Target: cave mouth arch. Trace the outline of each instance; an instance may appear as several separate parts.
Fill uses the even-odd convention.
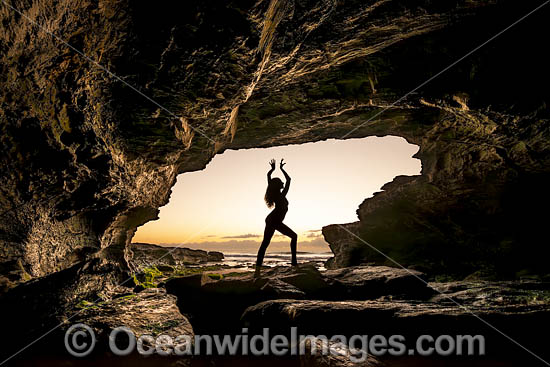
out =
[[[356,209],[361,202],[380,190],[383,185],[402,175],[412,176],[421,174],[421,161],[413,156],[420,150],[417,145],[411,144],[401,137],[388,135],[383,137],[373,136],[341,140],[331,139],[322,141],[265,148],[229,150],[215,156],[204,170],[182,173],[173,187],[169,203],[161,208],[158,220],[151,221],[138,228],[131,243],[144,243],[221,252],[234,258],[244,254],[252,257],[256,252],[262,239],[265,217],[270,211],[263,201],[266,185],[266,174],[269,169],[269,161],[272,157],[278,161],[273,177],[284,178],[279,168],[280,159],[285,158],[285,168],[293,180],[287,197],[290,203],[288,212],[284,222],[298,233],[299,238],[298,251],[304,254],[325,254],[318,259],[325,259],[332,256],[330,248],[321,233],[321,227],[335,223],[347,223],[357,221]],[[267,251],[268,255],[281,254],[289,251],[289,240],[281,234],[276,233]]]

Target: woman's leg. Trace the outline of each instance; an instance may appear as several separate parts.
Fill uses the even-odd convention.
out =
[[[270,242],[275,230],[275,228],[271,223],[267,222],[266,223],[266,227],[265,227],[263,240],[260,247],[258,251],[256,266],[256,272],[259,272],[259,268],[261,267],[266,250]]]
[[[291,229],[283,223],[282,222],[278,224],[277,224],[275,228],[277,230],[283,234],[291,238],[291,244],[290,242],[292,260],[291,261],[292,266],[296,266],[297,264],[297,234]]]

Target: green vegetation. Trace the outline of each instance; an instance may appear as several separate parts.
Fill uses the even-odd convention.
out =
[[[181,324],[181,320],[168,320],[168,321],[156,323],[148,326],[147,327],[150,331],[154,335],[163,333],[164,332],[169,329],[179,326]]]
[[[92,309],[97,310],[100,308],[99,306],[104,304],[105,302],[101,301],[103,302],[94,303],[86,300],[81,300],[76,306],[77,309]]]
[[[218,274],[215,273],[211,274],[207,274],[208,277],[215,280],[220,280],[224,278],[223,274]]]
[[[134,282],[137,286],[141,286],[145,288],[155,288],[158,286],[158,282],[155,281],[156,278],[163,276],[163,273],[154,266],[144,268],[142,273],[133,275]]]
[[[133,278],[136,285],[145,288],[156,288],[163,285],[161,283],[166,281],[171,278],[188,276],[190,275],[206,273],[209,278],[215,280],[221,280],[227,277],[233,277],[244,276],[250,272],[246,272],[236,271],[224,274],[218,271],[227,268],[221,265],[195,266],[191,267],[183,266],[175,266],[159,265],[144,268],[141,273],[134,274]],[[128,298],[134,295],[128,295],[120,298]]]
[[[17,261],[17,265],[19,269],[21,272],[21,277],[24,282],[28,281],[32,279],[32,276],[27,272],[22,263],[20,259]]]
[[[116,298],[115,299],[116,302],[125,302],[130,300],[138,296],[136,295],[138,294],[129,294]]]
[[[241,277],[251,273],[250,271],[245,271],[247,272],[232,272],[223,274],[223,275],[225,278],[230,277]]]
[[[173,276],[185,276],[200,273],[220,270],[222,267],[219,265],[208,265],[210,266],[190,267],[185,267],[181,266],[176,268],[173,274]]]
[[[529,290],[524,294],[518,296],[518,300],[522,301],[522,302],[530,305],[533,304],[549,304],[550,302],[550,292],[546,290]]]

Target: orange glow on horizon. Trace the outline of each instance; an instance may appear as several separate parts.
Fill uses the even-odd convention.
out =
[[[273,158],[277,159],[277,168],[273,175],[285,180],[278,167],[281,157],[287,162],[285,168],[292,180],[288,196],[289,210],[284,222],[299,235],[298,251],[302,242],[320,239],[320,230],[323,226],[334,223],[346,223],[358,220],[355,212],[360,203],[398,175],[418,175],[421,170],[420,160],[411,157],[418,151],[418,147],[399,137],[387,136],[340,140],[330,140],[319,142],[260,149],[228,150],[214,157],[205,170],[181,174],[173,188],[169,204],[161,208],[158,220],[147,223],[138,230],[132,242],[188,244],[200,247],[200,243],[224,243],[239,247],[239,241],[261,241],[264,228],[264,219],[270,211],[264,203],[263,198],[267,184],[266,175],[269,168],[268,161]],[[287,241],[287,237],[276,237],[272,241]]]

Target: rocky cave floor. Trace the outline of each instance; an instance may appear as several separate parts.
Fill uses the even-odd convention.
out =
[[[421,334],[480,334],[486,337],[487,357],[371,357],[365,365],[420,366],[534,366],[542,362],[525,348],[550,361],[545,333],[550,313],[550,283],[543,279],[507,281],[470,280],[423,283],[422,272],[358,264],[375,260],[371,251],[356,240],[364,237],[400,263],[418,266],[417,271],[448,273],[493,267],[495,274],[547,274],[549,253],[544,212],[550,205],[550,136],[549,55],[539,43],[548,32],[549,5],[533,14],[535,5],[528,1],[257,1],[243,2],[167,1],[158,6],[136,1],[38,1],[14,1],[0,12],[0,121],[3,155],[0,236],[0,312],[3,316],[0,355],[0,366],[193,365],[282,365],[280,358],[143,358],[135,353],[118,360],[107,352],[108,331],[124,323],[138,334],[237,334],[246,326],[250,335],[268,326],[272,335],[296,326],[301,334],[383,335],[402,334],[410,340]],[[167,203],[178,175],[203,169],[214,156],[227,150],[272,147],[323,140],[396,135],[418,146],[423,175],[411,177],[400,176],[358,206],[358,222],[323,227],[322,233],[335,255],[331,265],[338,270],[318,271],[314,265],[266,269],[260,279],[236,269],[174,267],[170,262],[144,270],[121,286],[113,286],[128,278],[128,245],[137,227],[158,217],[158,209]],[[98,337],[97,349],[86,361],[69,356],[63,345],[64,331],[77,321],[91,325]],[[349,365],[348,360],[315,356],[284,359],[285,364],[308,366]],[[64,39],[121,77],[115,78],[58,43]],[[134,93],[137,89],[154,100],[151,104]],[[51,36],[32,24],[44,24]],[[163,249],[148,247],[149,256]],[[195,257],[184,251],[176,256]]]
[[[311,262],[293,268],[281,266],[263,269],[261,277],[255,280],[251,271],[241,268],[218,265],[184,267],[164,264],[145,268],[129,282],[113,289],[101,300],[81,300],[71,311],[70,324],[81,322],[91,326],[98,337],[98,347],[86,361],[62,358],[63,365],[84,365],[97,363],[119,365],[121,358],[132,365],[258,365],[280,365],[281,360],[264,357],[192,357],[178,358],[154,356],[144,357],[135,354],[125,357],[115,357],[107,351],[108,334],[113,328],[123,325],[130,327],[137,336],[147,334],[155,337],[162,334],[171,336],[201,334],[241,334],[244,326],[249,335],[261,334],[263,327],[270,327],[270,335],[280,334],[288,335],[291,327],[297,327],[299,334],[326,335],[404,335],[409,341],[422,334],[439,335],[482,334],[486,339],[487,357],[405,357],[371,356],[363,364],[354,364],[345,356],[331,356],[285,357],[285,363],[298,366],[345,366],[349,365],[378,366],[438,366],[481,365],[485,366],[536,365],[537,359],[502,335],[500,331],[543,357],[546,345],[535,331],[550,321],[550,283],[536,280],[497,281],[475,280],[444,282],[423,282],[424,274],[414,270],[368,265],[321,271]],[[47,359],[35,354],[38,365],[60,365],[59,355]],[[15,361],[23,365],[29,362],[28,357]]]

